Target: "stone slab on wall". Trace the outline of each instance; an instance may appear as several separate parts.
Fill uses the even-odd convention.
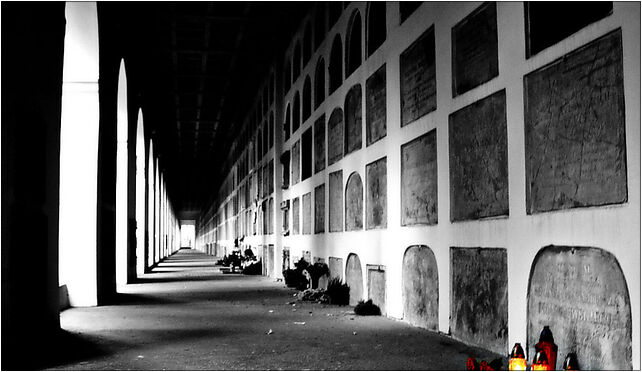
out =
[[[325,115],[321,115],[314,123],[314,140],[313,138],[314,146],[314,172],[315,174],[325,169],[326,163],[326,149],[325,126]]]
[[[508,185],[506,107],[506,97],[505,90],[501,90],[453,113],[449,118],[449,145],[451,221],[470,220],[495,216],[508,215]]]
[[[338,257],[329,257],[329,261],[328,264],[330,272],[330,277],[333,278],[338,278],[342,280],[344,279],[343,259]]]
[[[345,112],[345,153],[346,155],[357,150],[361,149],[362,145],[362,89],[360,84],[355,84],[348,92],[346,96],[344,108]]]
[[[344,221],[343,214],[343,174],[342,170],[337,171],[329,174],[329,232],[339,232],[343,231],[343,225]]]
[[[363,299],[363,278],[362,269],[359,257],[355,254],[349,254],[346,264],[345,273],[346,282],[350,288],[350,294],[349,305],[354,306],[361,300]]]
[[[266,263],[267,268],[266,272],[268,277],[274,277],[274,246],[275,245],[272,244],[268,245],[267,256],[265,260],[265,265]]]
[[[290,248],[288,247],[283,247],[282,256],[282,271],[284,271],[287,269],[289,269],[291,264],[290,259]]]
[[[617,259],[610,253],[602,249],[589,247],[548,246],[542,249],[537,255],[534,261],[529,281],[528,298],[528,347],[529,355],[534,355],[534,347],[544,326],[549,326],[558,347],[557,369],[561,369],[564,356],[569,352],[576,352],[582,370],[632,370],[632,323],[629,293],[627,284]]]
[[[366,166],[367,191],[366,198],[366,229],[387,228],[387,158],[385,157],[367,165]]]
[[[360,176],[357,172],[353,172],[349,177],[346,185],[345,198],[346,199],[345,204],[345,231],[351,231],[359,230],[363,229],[363,184]]]
[[[311,228],[311,193],[305,193],[302,198],[302,212],[301,210],[302,218],[302,234],[311,234],[312,229]]]
[[[434,25],[427,30],[400,55],[400,71],[401,125],[402,127],[435,110],[436,108],[436,81]]]
[[[379,307],[381,311],[381,314],[385,316],[386,312],[386,277],[385,266],[379,265],[367,265],[368,294],[368,298],[372,299],[373,303]]]
[[[300,140],[297,140],[292,147],[292,156],[291,160],[292,164],[292,175],[291,179],[292,185],[297,184],[300,180],[300,155],[301,151],[300,146]]]
[[[387,111],[386,88],[386,66],[385,64],[374,73],[366,80],[366,144],[368,146],[376,142],[380,139],[386,136],[387,129],[386,126]]]
[[[433,130],[406,144],[401,147],[401,226],[418,225],[433,225],[438,223],[438,209],[437,196],[438,185],[436,129]]]
[[[314,212],[314,233],[324,233],[325,231],[325,184],[322,184],[314,188],[314,205],[315,203]]]
[[[412,246],[407,249],[403,257],[402,272],[403,307],[404,311],[403,316],[405,321],[415,326],[437,331],[439,323],[439,284],[438,269],[435,257],[433,252],[428,246]]]
[[[300,201],[299,197],[297,197],[293,199],[292,204],[292,233],[293,235],[300,234]]]
[[[450,251],[451,267],[451,304],[450,327],[451,334],[456,338],[471,344],[486,348],[500,354],[505,354],[508,349],[508,297],[507,258],[506,249],[500,248],[463,248],[451,247]]]
[[[527,75],[524,79],[525,92],[526,192],[527,214],[571,208],[623,203],[628,200],[622,57],[621,30],[617,30],[570,53],[561,59]]]
[[[274,176],[274,161],[270,160],[268,164],[268,168],[269,172],[268,173],[268,193],[271,194],[274,192],[274,181],[275,183]]]
[[[343,112],[342,108],[335,108],[330,116],[328,123],[328,155],[327,153],[328,161],[328,165],[332,165],[343,158],[344,137]]]
[[[452,77],[453,97],[457,96],[492,79],[498,75],[498,47],[497,24],[496,4],[492,2],[486,2],[453,27],[452,34],[453,41],[452,48],[453,73]]]

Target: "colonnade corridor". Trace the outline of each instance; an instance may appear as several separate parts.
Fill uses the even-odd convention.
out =
[[[499,357],[485,350],[470,347],[439,334],[384,317],[355,316],[352,307],[317,304],[297,301],[293,294],[297,292],[270,278],[237,274],[222,274],[215,264],[215,258],[194,250],[182,249],[162,262],[149,273],[142,276],[137,283],[119,287],[119,297],[116,304],[97,307],[71,308],[61,313],[61,326],[75,343],[58,347],[70,358],[49,368],[64,370],[115,370],[132,369],[155,370],[198,370],[202,369],[255,370],[283,369],[404,370],[464,369],[468,356],[489,360]]]

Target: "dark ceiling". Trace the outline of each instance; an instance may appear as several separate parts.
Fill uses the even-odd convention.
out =
[[[118,3],[99,3],[99,25],[101,33],[101,53],[108,42],[121,48],[126,61],[131,111],[133,106],[142,106],[146,131],[152,135],[155,154],[160,156],[161,168],[166,176],[169,195],[178,211],[197,213],[215,192],[219,182],[220,168],[226,159],[229,147],[254,99],[260,84],[264,83],[269,68],[282,54],[303,16],[314,3],[307,2],[164,2]]]

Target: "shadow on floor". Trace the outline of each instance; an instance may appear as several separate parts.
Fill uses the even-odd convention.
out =
[[[26,345],[11,358],[11,362],[2,365],[2,370],[31,370],[51,368],[62,365],[103,357],[112,354],[100,346],[98,340],[86,335],[78,334],[61,330],[51,337],[51,341],[46,343],[46,347],[33,349],[33,345]]]

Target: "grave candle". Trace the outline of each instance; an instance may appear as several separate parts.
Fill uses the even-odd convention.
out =
[[[510,355],[509,364],[509,370],[514,371],[523,370],[527,370],[527,363],[524,352],[522,348],[520,343],[516,343],[514,346]]]

